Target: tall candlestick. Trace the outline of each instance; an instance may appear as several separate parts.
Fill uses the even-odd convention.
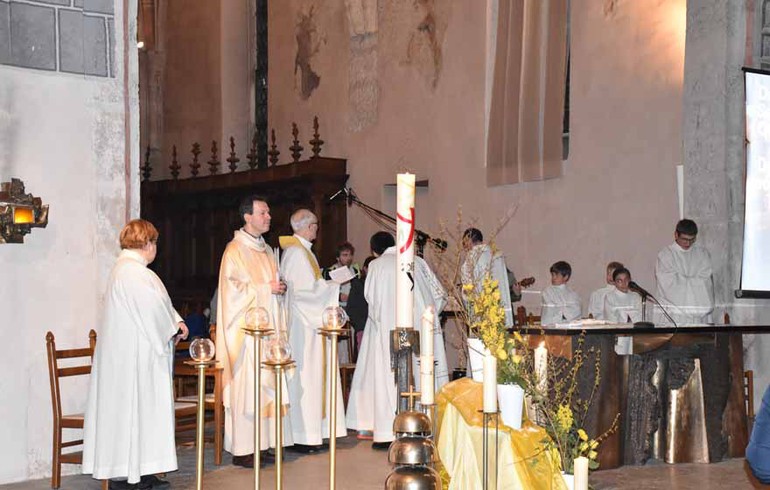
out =
[[[535,373],[537,380],[537,387],[540,392],[545,395],[548,387],[547,374],[547,361],[548,355],[545,343],[543,340],[534,351],[534,363]]]
[[[588,490],[588,474],[589,470],[588,463],[589,463],[588,458],[582,456],[574,459],[574,490]]]
[[[434,369],[434,355],[421,355],[420,360],[420,371],[421,375],[420,379],[421,405],[432,405],[435,399],[434,392],[435,392]]]
[[[433,357],[434,355],[434,336],[433,332],[434,328],[434,321],[435,315],[433,306],[428,306],[423,313],[422,320],[420,344],[420,349],[421,355]]]
[[[412,173],[397,174],[397,236],[396,240],[397,250],[396,310],[396,328],[413,328],[414,324],[413,316],[414,294],[413,285],[414,257],[415,220],[415,177]]]
[[[497,404],[497,358],[489,353],[484,356],[483,365],[483,413],[497,413],[498,409]]]

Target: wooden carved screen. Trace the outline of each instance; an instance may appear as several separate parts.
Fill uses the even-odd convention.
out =
[[[242,219],[237,212],[240,199],[250,194],[261,194],[267,198],[272,214],[271,230],[265,237],[270,246],[278,246],[278,235],[291,234],[289,219],[292,212],[302,207],[313,210],[319,218],[319,233],[314,249],[322,267],[334,263],[337,243],[346,240],[347,214],[344,198],[329,202],[329,198],[344,185],[348,177],[345,159],[315,157],[306,161],[241,172],[180,180],[144,181],[141,188],[142,218],[152,222],[160,232],[157,258],[151,266],[164,282],[175,305],[191,302],[202,303],[210,299],[217,284],[221,256],[234,231],[242,226]]]

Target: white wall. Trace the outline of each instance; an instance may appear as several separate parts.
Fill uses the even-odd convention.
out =
[[[138,148],[135,48],[132,43],[128,87],[124,78],[123,0],[116,0],[116,78],[110,79],[78,76],[0,66],[0,181],[21,177],[28,191],[50,205],[49,227],[33,230],[22,245],[0,245],[0,331],[5,342],[0,359],[0,442],[0,483],[50,476],[52,415],[45,347],[45,332],[52,330],[60,348],[86,346],[89,328],[97,328],[105,281],[118,250],[117,235],[127,216],[138,215],[138,154],[129,148]],[[84,408],[88,381],[63,383],[63,410],[78,411]],[[136,19],[135,4],[132,0],[130,19]],[[65,473],[77,470],[73,465],[64,465]],[[70,431],[69,437],[80,435],[78,431]],[[125,174],[127,166],[132,169],[130,177]]]

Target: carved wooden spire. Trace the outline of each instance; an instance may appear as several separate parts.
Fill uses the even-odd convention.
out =
[[[320,157],[321,147],[324,143],[324,141],[320,139],[318,118],[319,117],[315,116],[313,121],[314,135],[313,133],[314,138],[310,142],[312,149],[313,157]]]
[[[295,163],[299,162],[303,148],[299,143],[298,137],[299,133],[298,128],[296,123],[292,123],[292,134],[294,138],[293,145],[289,148],[292,153],[293,162]]]
[[[193,160],[190,165],[191,171],[191,175],[195,178],[198,174],[201,166],[198,160],[198,158],[201,152],[200,144],[196,142],[197,143],[193,143],[191,152],[193,155]]]
[[[210,160],[208,162],[210,174],[213,175],[217,174],[219,172],[219,168],[220,162],[217,155],[218,151],[218,148],[216,140],[212,141],[211,151],[212,155]]]
[[[270,150],[267,152],[269,156],[269,160],[273,167],[277,164],[279,155],[280,155],[280,151],[277,149],[275,131],[274,129],[271,129],[271,141]]]
[[[146,149],[145,156],[145,160],[144,164],[140,167],[143,179],[144,181],[149,180],[151,175],[152,169],[150,162],[150,154],[151,150],[149,144]]]
[[[255,132],[251,141],[251,147],[249,153],[246,155],[248,160],[248,164],[249,168],[253,170],[257,167],[258,162],[257,161],[258,157],[257,148],[258,137],[257,132]]]
[[[177,180],[179,175],[179,171],[182,167],[178,164],[177,157],[177,150],[176,145],[173,145],[172,150],[172,163],[169,168],[170,168],[172,177],[175,180]]]
[[[231,173],[235,172],[237,168],[237,165],[240,160],[236,155],[235,150],[235,145],[234,138],[231,136],[229,140],[230,142],[230,156],[226,159],[229,163],[229,168]]]

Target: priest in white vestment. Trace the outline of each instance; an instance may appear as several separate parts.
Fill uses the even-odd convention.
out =
[[[220,266],[217,300],[217,357],[223,370],[223,401],[225,408],[225,449],[233,454],[233,464],[245,467],[254,467],[254,392],[256,381],[254,365],[256,355],[252,338],[247,336],[242,329],[246,326],[246,314],[251,308],[264,307],[271,315],[274,325],[281,326],[279,310],[281,298],[287,287],[279,280],[275,257],[261,235],[269,231],[271,220],[268,203],[260,196],[248,196],[240,204],[239,211],[244,221],[243,227],[234,232],[234,237],[225,249]],[[272,371],[262,368],[261,375],[261,406],[258,412],[261,425],[261,441],[262,461],[269,461],[271,457],[266,450],[270,447],[275,447],[275,396],[274,377]],[[291,432],[287,417],[284,423],[284,445],[291,445]]]
[[[318,262],[311,249],[312,243],[316,238],[318,227],[317,217],[308,209],[300,209],[291,215],[291,225],[295,235],[279,237],[283,254],[281,265],[281,273],[288,286],[289,320],[289,341],[296,367],[289,372],[288,384],[290,403],[289,414],[291,419],[295,451],[312,452],[322,449],[323,439],[329,437],[330,397],[328,393],[331,376],[337,376],[336,393],[330,396],[337,396],[337,437],[344,437],[347,433],[344,421],[344,408],[339,371],[331,368],[328,341],[317,332],[322,326],[322,313],[326,307],[338,305],[339,284],[323,280]]]
[[[613,277],[614,270],[625,267],[621,262],[613,261],[608,263],[606,269],[606,285],[592,292],[589,299],[588,314],[590,314],[593,319],[600,320],[605,320],[604,309],[605,297],[616,289],[615,288]]]
[[[580,319],[581,315],[581,305],[579,295],[567,285],[572,273],[570,264],[564,261],[560,261],[553,264],[550,269],[552,285],[543,290],[542,297],[541,325],[553,325],[557,323],[564,323],[574,321]]]
[[[390,345],[390,336],[396,325],[396,288],[397,256],[394,237],[386,232],[378,232],[370,240],[373,255],[379,256],[370,263],[365,284],[365,296],[369,305],[368,318],[364,332],[351,388],[346,419],[348,427],[360,431],[372,431],[375,449],[387,449],[389,442],[394,439],[392,427],[398,406],[398,396],[394,372],[391,368]],[[435,307],[434,327],[435,389],[439,389],[448,382],[448,372],[443,334],[439,322],[439,315],[446,303],[446,293],[438,280],[423,259],[415,256],[414,321],[415,328],[420,329],[423,311],[429,306]],[[413,364],[413,373],[420,373],[416,360]],[[415,375],[415,382],[419,391],[419,375]]]
[[[714,306],[712,270],[710,256],[707,250],[695,243],[698,231],[696,223],[688,219],[683,219],[677,224],[673,242],[658,254],[655,270],[657,285],[657,298],[678,325],[711,323],[711,316]],[[661,312],[656,313],[656,322],[665,322]]]
[[[173,306],[164,285],[155,273],[146,267],[156,256],[158,232],[152,224],[143,220],[133,220],[127,224],[120,234],[121,252],[109,278],[102,320],[92,366],[89,394],[85,415],[82,471],[98,479],[117,479],[109,484],[111,488],[130,488],[141,481],[145,486],[166,484],[152,475],[177,470],[172,370],[175,341],[187,337],[188,330]]]
[[[636,292],[632,292],[629,287],[631,280],[631,275],[629,270],[624,267],[618,267],[613,273],[613,280],[614,290],[610,292],[606,295],[603,309],[603,319],[613,323],[633,323],[642,321],[642,306],[641,297]],[[632,354],[633,341],[631,336],[627,335],[617,336],[615,350],[618,355],[628,355]]]
[[[513,326],[513,316],[510,285],[508,279],[508,273],[504,258],[498,251],[493,251],[491,247],[483,242],[483,235],[477,228],[470,228],[464,231],[462,244],[467,252],[465,259],[461,267],[461,279],[463,284],[473,284],[477,291],[481,291],[484,278],[489,274],[497,282],[500,293],[500,301],[505,313],[505,325],[508,329]],[[517,295],[521,295],[521,287],[517,283],[512,287]]]

